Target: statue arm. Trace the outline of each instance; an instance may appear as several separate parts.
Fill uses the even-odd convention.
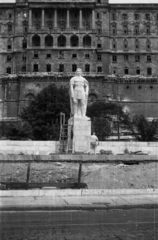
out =
[[[73,99],[74,96],[74,88],[73,90],[74,80],[72,78],[70,81],[70,94]]]

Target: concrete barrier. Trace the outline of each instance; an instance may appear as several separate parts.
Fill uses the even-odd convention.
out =
[[[51,153],[58,153],[59,146],[59,142],[57,141],[12,141],[6,140],[8,141],[0,141],[0,153],[3,154],[8,154],[6,153],[13,154],[17,154],[21,153],[26,154],[44,155],[48,155]],[[100,153],[100,149],[106,150],[110,150],[115,154],[123,154],[126,148],[129,151],[141,151],[147,154],[152,155],[158,155],[158,142],[126,142],[106,141],[104,142],[100,142],[99,145],[96,150],[96,153]]]

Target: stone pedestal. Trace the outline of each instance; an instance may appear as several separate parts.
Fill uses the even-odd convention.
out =
[[[71,117],[68,122],[69,126],[68,135],[68,148],[69,150],[72,149],[72,153],[89,153],[90,151],[90,146],[91,128],[91,121],[89,118],[85,117]]]

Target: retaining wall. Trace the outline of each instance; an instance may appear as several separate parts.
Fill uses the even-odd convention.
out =
[[[0,141],[0,153],[3,154],[27,154],[44,155],[48,155],[51,153],[58,153],[59,146],[59,142],[57,141],[12,141],[6,140],[8,141]],[[99,153],[101,149],[106,150],[110,150],[115,154],[120,154],[124,153],[125,149],[127,149],[130,151],[141,151],[148,154],[153,155],[158,155],[158,142],[122,142],[108,141],[106,142],[100,142],[99,145],[96,150],[96,153]]]

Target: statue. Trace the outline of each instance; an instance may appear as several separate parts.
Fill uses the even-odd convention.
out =
[[[88,81],[83,77],[82,76],[82,69],[78,68],[76,71],[75,76],[70,79],[70,99],[71,111],[71,115],[79,117],[85,117],[86,115],[87,103],[88,99],[89,85]]]

